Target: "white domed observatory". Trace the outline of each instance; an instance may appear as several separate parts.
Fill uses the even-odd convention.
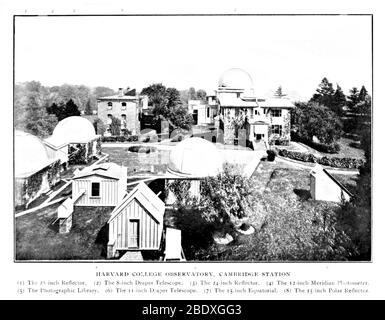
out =
[[[166,183],[165,182],[166,188],[172,183],[177,180],[182,180],[189,181],[190,185],[190,195],[199,199],[200,193],[200,180],[211,176],[215,176],[223,171],[224,160],[220,150],[217,149],[215,144],[204,139],[195,137],[194,137],[183,140],[171,151],[168,165]],[[166,200],[166,204],[173,204],[175,201],[175,195],[168,189],[168,196]]]
[[[214,144],[202,138],[193,137],[184,140],[177,145],[171,152],[168,167],[168,172],[178,177],[187,178],[203,178],[209,176],[214,176],[221,172],[223,168],[223,158],[219,151]]]
[[[17,130],[15,131],[14,154],[15,176],[15,205],[18,206],[22,205],[26,206],[43,193],[49,191],[50,187],[56,184],[60,179],[59,162],[55,159],[50,158],[47,150],[43,142],[38,138],[30,134]]]
[[[100,155],[100,136],[96,135],[94,126],[89,120],[80,116],[71,116],[60,121],[55,128],[51,137],[45,139],[46,145],[51,149],[56,152],[57,157],[61,159],[62,163],[66,162],[65,150],[67,150],[67,161],[71,164],[86,164],[90,162],[94,156]]]

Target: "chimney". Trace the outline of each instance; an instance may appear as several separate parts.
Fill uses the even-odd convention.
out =
[[[124,95],[123,90],[123,88],[119,88],[118,92],[118,96],[121,97]]]

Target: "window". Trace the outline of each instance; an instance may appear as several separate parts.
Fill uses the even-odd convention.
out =
[[[207,107],[207,118],[210,118],[210,109],[211,108]]]
[[[121,108],[122,110],[126,110],[126,106],[127,106],[126,102],[122,102],[121,104]]]
[[[126,120],[126,114],[122,114],[121,116],[122,120]]]
[[[100,195],[100,183],[98,182],[95,182],[91,183],[91,196],[94,197],[99,197]]]
[[[280,109],[272,109],[271,112],[271,116],[274,117],[281,117],[282,115],[282,110]]]
[[[108,102],[107,105],[108,106],[107,109],[110,110],[112,109],[113,103],[112,102]]]
[[[282,133],[282,125],[272,125],[272,133],[274,134],[278,134],[280,137]]]

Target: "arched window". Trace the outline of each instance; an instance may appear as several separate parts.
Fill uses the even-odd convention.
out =
[[[126,102],[122,102],[121,104],[121,108],[122,110],[126,110],[126,106],[127,106]]]
[[[108,102],[107,104],[108,108],[106,109],[111,110],[112,109],[113,103],[112,102]]]

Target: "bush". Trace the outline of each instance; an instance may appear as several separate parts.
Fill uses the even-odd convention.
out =
[[[354,168],[358,169],[366,162],[362,159],[350,158],[342,158],[326,156],[321,157],[317,157],[312,154],[286,150],[287,149],[282,149],[277,152],[280,156],[288,158],[299,161],[315,163],[318,163],[322,165],[341,168]]]
[[[101,139],[102,142],[112,143],[117,142],[129,142],[138,141],[138,137],[137,135],[133,135],[129,136],[120,135],[118,136],[102,136]]]
[[[290,140],[289,139],[279,138],[275,140],[273,140],[273,141],[275,145],[286,146],[288,146],[290,142]]]
[[[274,161],[277,154],[277,152],[275,150],[271,149],[269,150],[267,150],[267,160],[270,161]]]
[[[142,153],[146,153],[155,152],[157,149],[155,147],[143,146],[132,146],[128,148],[128,151],[131,152]]]

